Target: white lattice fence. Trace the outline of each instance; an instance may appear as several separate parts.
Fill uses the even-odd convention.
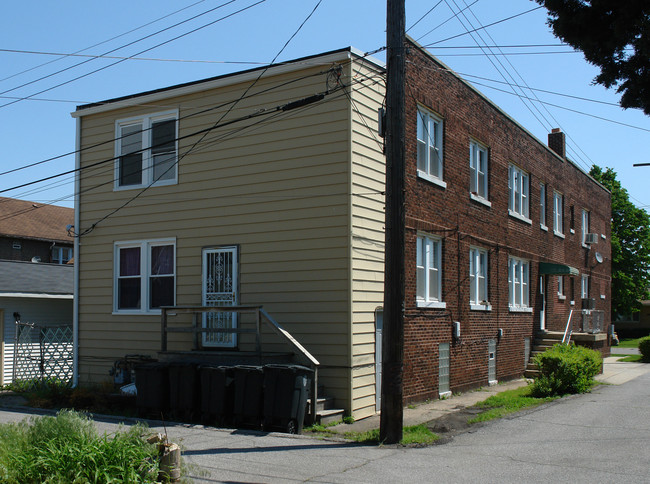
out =
[[[73,373],[73,334],[71,325],[59,326],[48,326],[44,327],[36,325],[23,323],[16,323],[16,334],[14,354],[13,381],[20,380],[43,380],[51,378],[66,382],[72,381]]]

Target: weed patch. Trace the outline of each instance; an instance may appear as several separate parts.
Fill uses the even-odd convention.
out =
[[[408,426],[403,428],[403,436],[400,445],[430,444],[439,439],[439,436],[430,431],[428,427],[424,424],[413,426]],[[379,429],[374,429],[366,432],[348,432],[344,434],[345,438],[361,443],[376,444],[380,444],[380,433]]]
[[[485,411],[468,420],[468,424],[483,422],[498,418],[528,408],[532,408],[560,397],[555,396],[551,397],[536,397],[532,395],[532,388],[528,386],[505,391],[492,396],[485,400],[474,405],[474,407],[487,409]]]

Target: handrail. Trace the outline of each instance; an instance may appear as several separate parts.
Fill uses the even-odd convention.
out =
[[[264,320],[272,330],[306,359],[314,372],[311,391],[312,395],[311,414],[312,423],[316,423],[317,405],[318,371],[319,361],[292,336],[288,331],[283,328],[260,306],[177,306],[161,308],[161,352],[167,351],[167,333],[193,333],[194,349],[198,349],[198,334],[203,333],[255,333],[257,350],[261,357],[261,321]],[[208,313],[211,312],[224,312],[251,313],[256,315],[256,329],[230,328],[204,328],[200,326],[197,317],[199,313]],[[167,322],[169,314],[193,314],[192,327],[168,327]]]
[[[573,312],[573,309],[571,309],[564,334],[562,341],[563,345],[564,344],[569,344],[572,331],[569,330],[571,320]],[[566,339],[566,343],[565,342]]]

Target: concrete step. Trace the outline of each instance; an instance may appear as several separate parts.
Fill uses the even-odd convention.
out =
[[[524,373],[524,377],[527,378],[535,378],[540,375],[540,374],[539,370],[531,370],[527,369]]]
[[[330,409],[317,412],[317,420],[320,425],[326,425],[333,422],[338,422],[342,421],[343,417],[344,411],[343,409]]]
[[[532,362],[531,362],[527,364],[526,370],[539,370],[539,366]]]
[[[317,398],[316,410],[318,414],[318,412],[331,409],[334,407],[334,398],[326,396]],[[311,397],[307,401],[307,411],[306,409],[307,414],[311,414]]]

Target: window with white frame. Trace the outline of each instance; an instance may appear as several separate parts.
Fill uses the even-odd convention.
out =
[[[509,257],[508,265],[509,299],[509,306],[511,310],[524,310],[529,309],[529,261],[514,257]]]
[[[489,309],[488,298],[488,253],[485,249],[472,247],[470,251],[470,305],[472,309]]]
[[[444,307],[441,296],[441,239],[425,235],[420,235],[417,237],[416,274],[416,301],[418,306],[425,307]]]
[[[488,200],[488,151],[486,147],[474,141],[470,141],[470,193],[484,200]]]
[[[558,235],[563,236],[563,194],[554,191],[553,198],[553,226],[554,234]]]
[[[586,210],[582,209],[582,245],[586,247],[586,237],[587,235],[590,231],[590,212]]]
[[[51,262],[57,264],[66,264],[72,258],[73,250],[71,247],[53,246],[51,252]]]
[[[523,218],[529,221],[529,174],[514,165],[509,165],[509,213],[519,218]]]
[[[581,299],[585,299],[589,298],[589,277],[587,274],[583,274],[581,278]]]
[[[557,278],[558,289],[557,292],[558,296],[561,300],[565,298],[564,289],[564,276],[562,275],[558,275]]]
[[[417,163],[418,175],[431,181],[438,183],[442,182],[443,174],[443,153],[442,149],[443,139],[443,123],[442,119],[430,112],[420,107],[419,106],[417,114]]]
[[[171,239],[121,242],[115,244],[114,312],[137,313],[157,312],[163,306],[175,306],[175,241]]]
[[[177,180],[177,111],[132,118],[116,121],[116,148],[115,189],[137,188],[152,185],[174,184]]]
[[[540,228],[547,230],[546,221],[546,186],[544,183],[540,183]]]

